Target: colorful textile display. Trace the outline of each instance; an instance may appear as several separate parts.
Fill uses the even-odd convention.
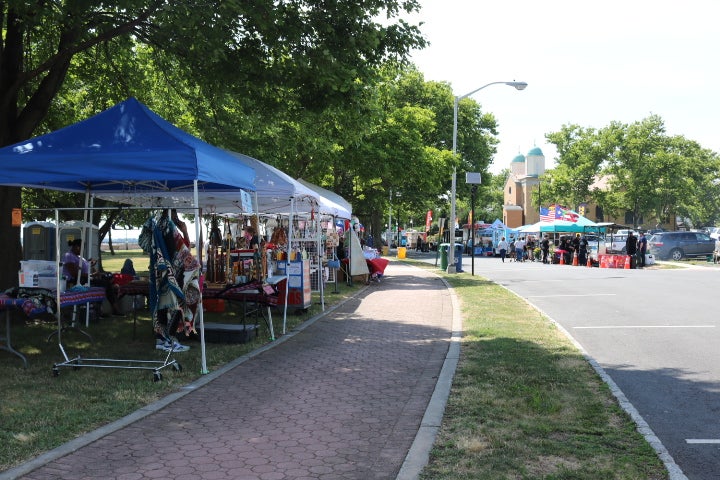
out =
[[[143,227],[139,240],[140,247],[150,256],[149,304],[155,333],[168,337],[184,331],[185,335],[195,333],[194,316],[201,297],[199,280],[200,265],[185,243],[183,234],[164,211],[158,219],[149,219]]]

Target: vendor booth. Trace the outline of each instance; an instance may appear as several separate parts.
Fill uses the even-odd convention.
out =
[[[0,161],[4,174],[0,182],[4,185],[51,189],[86,193],[87,220],[92,223],[92,200],[94,196],[154,209],[175,208],[196,214],[196,245],[200,245],[200,229],[201,209],[245,212],[252,208],[248,191],[254,191],[255,170],[240,163],[228,152],[210,145],[170,124],[133,97],[86,120],[50,133],[0,149]],[[196,271],[185,271],[182,276],[191,279],[178,289],[171,289],[185,314],[181,329],[199,329],[202,361],[201,372],[207,373],[201,293],[195,281]],[[58,333],[58,342],[64,361],[54,367],[108,366],[89,361],[102,359],[69,359]],[[160,365],[150,366],[158,380],[160,368],[171,365],[177,369],[177,363],[168,359]],[[62,304],[60,289],[56,287],[56,302]],[[188,318],[184,307],[195,311],[195,316]],[[56,258],[60,258],[60,243],[56,241]],[[59,223],[59,209],[55,209],[55,224]],[[61,317],[57,311],[59,332],[61,328]],[[197,263],[187,262],[193,269]]]
[[[604,231],[603,225],[594,222],[580,215],[573,211],[567,211],[566,214],[570,219],[566,218],[559,218],[547,221],[541,221],[534,224],[525,225],[520,227],[516,230],[519,234],[524,235],[538,234],[540,237],[545,234],[572,234],[573,237],[577,233],[588,235],[594,234],[600,236]],[[605,254],[605,246],[599,240],[595,242],[589,242],[588,247],[588,252],[589,256],[597,260],[600,256]]]
[[[330,268],[332,260],[336,258],[335,223],[337,219],[350,219],[352,208],[350,204],[334,193],[305,181],[294,179],[280,170],[263,162],[241,154],[229,152],[242,163],[254,169],[256,174],[255,209],[265,220],[265,224],[272,233],[266,232],[271,237],[263,257],[273,274],[285,277],[286,281],[281,287],[279,305],[283,305],[283,333],[285,333],[288,306],[292,308],[304,309],[310,306],[310,294],[314,291],[319,293],[321,304],[324,310],[324,280],[336,281],[337,268]]]

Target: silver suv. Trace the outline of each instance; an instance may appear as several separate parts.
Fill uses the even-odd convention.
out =
[[[648,251],[659,259],[670,259],[676,261],[686,257],[695,257],[708,256],[713,254],[715,247],[715,240],[711,239],[709,235],[703,232],[696,232],[679,231],[675,232],[662,232],[654,234],[648,241]]]

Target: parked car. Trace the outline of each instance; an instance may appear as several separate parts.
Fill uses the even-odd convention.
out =
[[[612,235],[606,235],[605,241],[606,251],[609,253],[617,253],[626,254],[626,245],[627,234],[614,234]]]
[[[695,232],[680,231],[676,232],[663,232],[654,234],[648,241],[648,251],[659,259],[663,259],[680,260],[686,257],[706,257],[713,254],[715,247],[715,241],[707,234],[703,232]]]
[[[595,234],[587,234],[586,237],[588,241],[588,247],[590,258],[598,259],[600,254],[605,254],[607,251],[606,246],[606,242],[605,238],[601,235]]]
[[[720,235],[720,227],[709,227],[705,229],[706,232],[712,239],[717,240],[719,235]]]

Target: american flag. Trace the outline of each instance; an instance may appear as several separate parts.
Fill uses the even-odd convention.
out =
[[[540,221],[553,221],[555,218],[555,210],[554,206],[550,206],[552,207],[552,214],[550,208],[540,207]]]

